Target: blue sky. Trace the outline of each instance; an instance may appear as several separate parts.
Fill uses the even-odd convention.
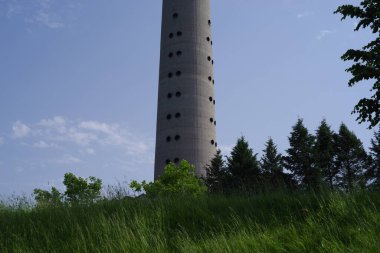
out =
[[[112,1],[90,0],[0,0],[0,195],[29,193],[35,188],[60,187],[64,173],[71,172],[84,177],[99,176],[105,184],[153,178],[153,172],[160,37],[161,0],[118,0]],[[353,32],[355,20],[343,22],[333,12],[341,3],[357,3],[358,1],[318,0],[277,0],[259,1],[237,0],[213,0],[212,5],[216,90],[217,130],[218,142],[226,154],[239,136],[244,135],[255,151],[260,153],[268,137],[272,136],[282,153],[288,146],[287,138],[298,117],[303,118],[306,126],[313,132],[324,117],[335,131],[343,121],[368,147],[373,132],[355,122],[355,116],[350,114],[358,99],[369,95],[369,85],[364,83],[354,88],[346,87],[349,76],[344,70],[350,64],[341,62],[340,57],[348,48],[359,48],[372,38],[369,32]]]

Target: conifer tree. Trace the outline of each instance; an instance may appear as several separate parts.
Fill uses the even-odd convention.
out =
[[[316,141],[314,147],[314,159],[316,168],[320,170],[324,183],[332,189],[334,185],[334,179],[337,173],[334,166],[334,133],[329,126],[326,121],[327,120],[323,120],[318,128],[316,132]]]
[[[262,155],[260,166],[262,174],[266,184],[266,188],[274,188],[283,187],[285,183],[285,178],[286,176],[283,171],[283,162],[282,155],[278,153],[277,148],[272,139],[273,138],[268,138],[270,139],[266,142],[263,156]]]
[[[365,175],[365,167],[367,163],[367,155],[363,147],[362,143],[356,136],[353,132],[348,129],[346,125],[342,123],[339,130],[339,134],[335,134],[335,148],[336,152],[335,163],[336,168],[338,171],[337,178],[337,182],[341,189],[348,191],[352,190],[359,187],[363,187],[365,184],[364,173]]]
[[[209,192],[214,193],[221,193],[225,190],[228,178],[228,174],[225,166],[225,162],[221,153],[221,150],[218,149],[217,152],[213,158],[210,162],[210,164],[206,166],[206,177],[204,180],[205,183],[208,188]]]
[[[370,164],[368,174],[368,178],[371,184],[370,187],[376,190],[380,190],[380,127],[378,131],[374,133],[374,137],[371,141],[370,154]]]
[[[233,188],[242,190],[249,189],[259,189],[258,183],[260,182],[260,176],[259,165],[257,159],[257,154],[254,154],[248,143],[244,137],[240,137],[237,141],[236,145],[233,148],[230,157],[227,158],[227,164],[228,170],[231,175],[231,183]]]
[[[313,149],[314,137],[310,134],[308,132],[307,128],[303,124],[303,119],[298,119],[297,123],[293,126],[291,134],[289,140],[290,148],[286,150],[287,154],[284,159],[285,168],[292,172],[293,177],[295,181],[299,183],[300,188],[304,189],[313,190],[318,190],[320,183],[320,175],[319,171],[315,167],[313,161]]]

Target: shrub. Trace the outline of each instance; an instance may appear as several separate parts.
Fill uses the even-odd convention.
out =
[[[165,196],[180,196],[184,195],[199,196],[204,194],[207,190],[195,173],[195,167],[189,164],[186,160],[182,160],[177,167],[175,164],[171,163],[166,166],[164,170],[164,174],[159,177],[155,182],[150,182],[142,181],[140,184],[136,181],[132,181],[129,186],[136,192],[141,192],[144,190],[148,197]]]

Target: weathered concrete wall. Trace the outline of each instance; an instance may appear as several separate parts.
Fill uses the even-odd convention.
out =
[[[216,132],[215,109],[213,65],[210,6],[210,0],[163,0],[160,67],[157,122],[155,164],[155,179],[162,174],[165,164],[170,161],[175,162],[184,159],[195,165],[198,175],[205,175],[204,166],[209,163],[216,151]]]

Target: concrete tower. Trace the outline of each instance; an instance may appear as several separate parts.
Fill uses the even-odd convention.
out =
[[[198,176],[205,174],[204,166],[209,163],[216,152],[216,129],[213,67],[210,7],[210,0],[163,0],[160,65],[156,140],[155,161],[155,180],[162,174],[166,164],[170,162],[178,163],[180,160],[184,159],[195,165]]]

